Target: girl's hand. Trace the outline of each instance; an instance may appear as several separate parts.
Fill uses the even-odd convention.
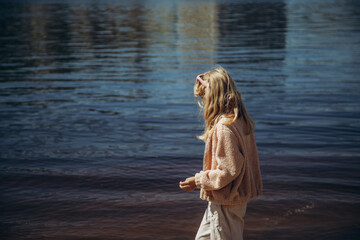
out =
[[[191,191],[195,189],[196,189],[195,178],[196,177],[191,177],[187,178],[184,182],[180,181],[179,186],[179,187],[187,192]]]

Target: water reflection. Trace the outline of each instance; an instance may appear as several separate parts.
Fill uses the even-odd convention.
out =
[[[0,173],[3,213],[0,217],[0,229],[8,239],[19,239],[48,237],[69,239],[81,237],[139,239],[161,239],[175,235],[180,239],[192,239],[203,213],[204,203],[198,200],[198,193],[188,194],[177,191],[178,180],[188,176],[201,168],[203,144],[194,138],[202,129],[192,91],[195,75],[220,63],[230,71],[243,94],[247,107],[257,124],[256,136],[264,175],[265,197],[249,205],[246,237],[257,239],[272,238],[289,240],[289,230],[293,239],[311,238],[320,231],[329,239],[342,239],[345,233],[351,239],[355,230],[353,210],[357,203],[357,163],[359,143],[359,70],[359,8],[356,2],[318,1],[307,2],[299,1],[144,1],[130,2],[108,1],[69,1],[26,1],[0,3],[0,114],[1,124]]]
[[[283,49],[285,46],[285,37],[287,21],[286,12],[286,4],[282,1],[277,1],[275,2],[242,2],[244,3],[219,4],[219,27],[222,39],[220,43],[221,48],[232,47],[242,47],[248,49],[255,49],[259,50],[264,49]]]

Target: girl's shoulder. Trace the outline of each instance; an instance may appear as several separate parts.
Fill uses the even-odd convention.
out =
[[[232,128],[238,126],[242,125],[241,124],[241,119],[239,118],[237,118],[234,122],[233,117],[223,116],[219,119],[219,120],[215,126],[216,127],[221,127],[226,126],[228,128]]]
[[[221,118],[217,123],[214,128],[215,132],[224,131],[232,131],[234,127],[235,123],[236,125],[237,120],[233,121],[233,119],[229,117],[224,117],[226,116],[222,117]]]
[[[218,126],[219,125],[231,125],[233,121],[233,118],[225,115],[224,115],[222,116],[221,116],[216,125]]]
[[[237,118],[234,122],[232,118],[228,117],[222,117],[215,126],[214,128],[214,132],[220,133],[218,132],[226,131],[234,133],[236,135],[242,134],[243,132],[243,124],[242,120],[243,119]]]

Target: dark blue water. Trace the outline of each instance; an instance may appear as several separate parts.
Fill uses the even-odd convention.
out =
[[[178,190],[178,182],[201,170],[204,144],[195,138],[202,132],[202,119],[192,91],[196,75],[220,64],[229,71],[243,95],[248,111],[256,123],[256,136],[264,182],[264,196],[248,205],[245,229],[245,239],[357,239],[360,235],[358,224],[360,201],[359,159],[360,155],[360,4],[356,1],[82,1],[1,1],[0,7],[0,239],[193,239],[207,203],[199,199],[198,192],[186,193]]]

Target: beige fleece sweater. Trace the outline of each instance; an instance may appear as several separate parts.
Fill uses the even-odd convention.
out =
[[[223,118],[216,124],[207,139],[205,147],[203,163],[203,170],[195,175],[196,186],[200,189],[200,198],[221,205],[235,205],[245,203],[254,198],[262,195],[262,180],[257,149],[254,134],[245,135],[244,122],[242,118],[229,125],[223,124],[226,119]]]

